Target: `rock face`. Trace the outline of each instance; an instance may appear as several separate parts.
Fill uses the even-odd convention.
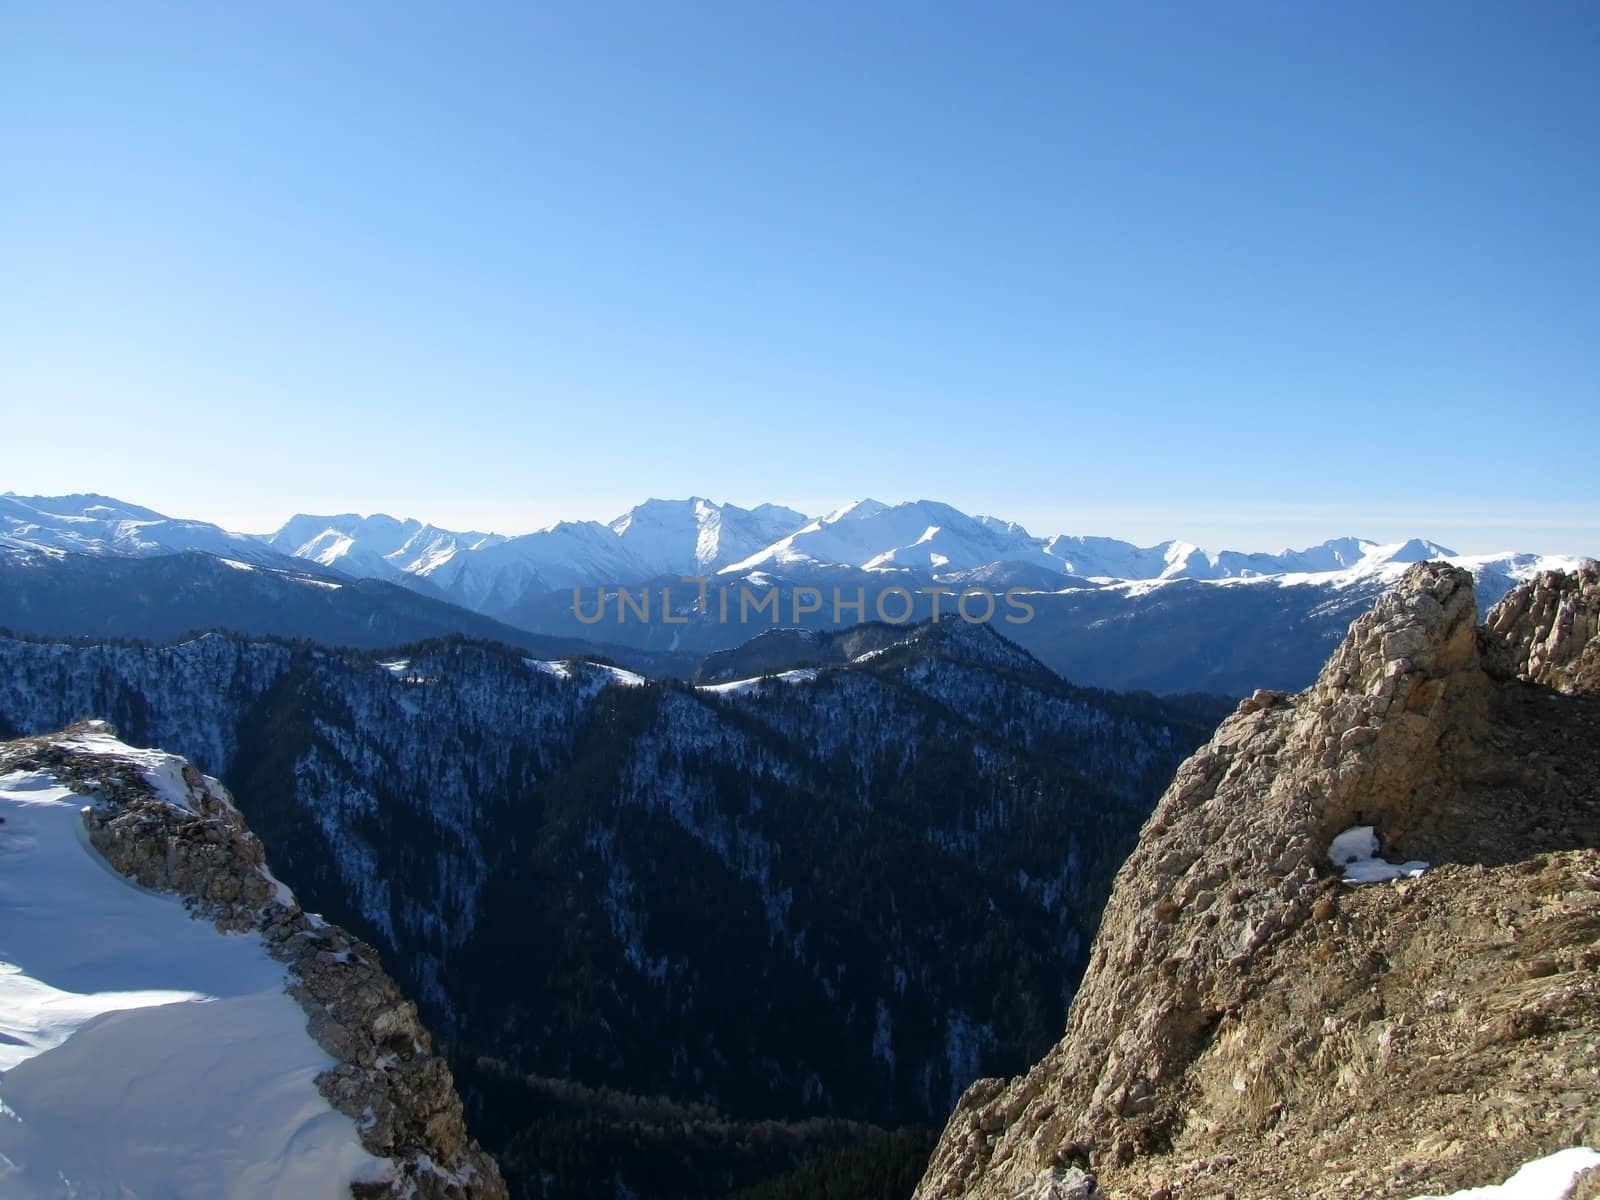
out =
[[[1577,573],[1547,572],[1512,592],[1488,616],[1490,663],[1503,674],[1508,673],[1567,692],[1600,690],[1600,639],[1596,616],[1600,611],[1600,566],[1590,563]]]
[[[1600,1134],[1592,1097],[1600,1079],[1600,742],[1600,570],[1543,575],[1510,593],[1478,628],[1471,576],[1447,565],[1419,564],[1352,629],[1311,688],[1296,696],[1257,692],[1179,770],[1118,877],[1062,1042],[1024,1077],[974,1083],[952,1116],[916,1196],[1029,1198],[1071,1194],[1065,1171],[1088,1170],[1109,1197],[1410,1195],[1502,1180],[1521,1162]],[[1359,824],[1375,825],[1386,857],[1434,862],[1423,878],[1352,890],[1326,858],[1332,837]]]
[[[257,931],[271,954],[288,966],[289,991],[306,1011],[309,1034],[338,1064],[317,1078],[318,1088],[337,1111],[355,1119],[364,1148],[396,1166],[390,1183],[355,1185],[357,1195],[373,1200],[502,1200],[507,1193],[496,1164],[465,1133],[461,1103],[446,1064],[432,1052],[431,1039],[418,1020],[416,1010],[384,972],[373,949],[339,928],[303,911],[265,867],[263,848],[222,786],[176,756],[168,759],[175,795],[160,795],[141,766],[100,748],[106,726],[94,722],[60,735],[0,743],[0,774],[18,770],[43,771],[94,800],[83,812],[89,841],[115,870],[146,888],[182,896],[195,917],[212,921],[221,932]]]

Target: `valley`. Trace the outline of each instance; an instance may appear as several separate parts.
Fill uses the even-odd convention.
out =
[[[582,1088],[706,1107],[718,1122],[853,1121],[859,1129],[791,1135],[768,1152],[734,1154],[734,1180],[860,1142],[873,1128],[925,1127],[939,1121],[974,1076],[1018,1069],[1053,1040],[1073,993],[1112,875],[1170,772],[1207,734],[1223,708],[1076,689],[986,627],[941,623],[822,671],[695,688],[577,659],[539,660],[502,646],[453,638],[377,655],[213,634],[169,645],[0,639],[0,734],[34,734],[100,715],[134,744],[169,747],[229,781],[270,858],[308,905],[373,943],[450,1051],[486,1145],[498,1152],[554,1122],[588,1143],[624,1119]],[[564,1101],[491,1104],[484,1097],[522,1094],[510,1078],[570,1080]],[[661,1165],[642,1150],[629,1166],[628,1186],[643,1196],[650,1192]],[[577,1172],[555,1189],[514,1194],[585,1197],[594,1180]],[[732,1151],[719,1132],[691,1173],[708,1173]],[[514,1188],[532,1185],[504,1158]],[[520,1108],[530,1124],[506,1127]]]

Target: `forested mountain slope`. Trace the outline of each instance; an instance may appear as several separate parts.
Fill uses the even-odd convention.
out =
[[[895,1124],[936,1118],[977,1075],[1018,1069],[1056,1036],[1115,868],[1172,769],[1210,730],[1187,708],[1071,687],[989,630],[960,625],[927,629],[865,662],[819,673],[713,689],[650,683],[612,667],[531,660],[503,647],[447,639],[386,659],[271,640],[210,635],[171,646],[0,641],[0,721],[19,734],[101,715],[133,743],[167,746],[227,779],[277,868],[308,903],[374,942],[440,1034],[464,1053],[488,1053],[519,1071],[714,1105],[737,1117],[847,1117]]]

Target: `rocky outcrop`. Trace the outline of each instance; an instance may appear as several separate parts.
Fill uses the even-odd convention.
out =
[[[266,867],[263,850],[225,789],[180,758],[155,752],[118,753],[105,725],[92,722],[61,734],[0,744],[0,774],[21,770],[43,771],[92,800],[82,813],[89,841],[115,870],[146,888],[182,896],[195,916],[229,932],[254,931],[287,968],[288,990],[306,1011],[309,1033],[337,1064],[317,1078],[318,1087],[336,1110],[354,1119],[363,1144],[370,1153],[395,1164],[390,1182],[354,1185],[357,1195],[375,1200],[499,1200],[508,1194],[496,1164],[466,1135],[461,1105],[448,1068],[435,1054],[414,1008],[380,967],[375,950],[341,929],[305,912]]]
[[[1600,690],[1600,564],[1589,562],[1578,572],[1546,572],[1506,596],[1486,617],[1486,666],[1502,675],[1511,675],[1567,692]]]
[[[916,1196],[1033,1198],[1059,1195],[1064,1171],[1087,1171],[1109,1197],[1381,1195],[1408,1196],[1505,1178],[1519,1162],[1600,1133],[1593,1107],[1600,1005],[1600,698],[1593,694],[1600,575],[1544,575],[1511,593],[1478,628],[1471,575],[1441,564],[1420,564],[1352,628],[1313,686],[1297,696],[1257,692],[1179,770],[1118,877],[1062,1042],[1025,1077],[974,1083],[952,1117]],[[1436,870],[1396,885],[1351,889],[1327,859],[1331,839],[1353,825],[1375,825],[1387,857],[1428,860]]]

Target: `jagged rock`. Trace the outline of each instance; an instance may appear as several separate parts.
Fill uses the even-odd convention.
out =
[[[1168,1194],[1305,1196],[1346,1181],[1388,1184],[1387,1196],[1442,1190],[1435,1181],[1484,1182],[1573,1139],[1600,1137],[1600,1116],[1571,1098],[1594,1086],[1599,1025],[1600,843],[1600,697],[1583,692],[1595,680],[1597,573],[1543,576],[1514,591],[1478,629],[1471,575],[1443,564],[1419,564],[1351,630],[1311,688],[1297,696],[1252,695],[1179,770],[1118,876],[1063,1040],[1023,1078],[974,1083],[949,1123],[916,1196],[1003,1198],[1029,1194],[1043,1171],[1070,1163],[1090,1167],[1109,1197]],[[1326,857],[1332,838],[1356,824],[1375,825],[1387,856],[1450,864],[1406,884],[1351,891]],[[1471,1140],[1489,1105],[1492,1151],[1468,1156],[1427,1142],[1449,1132]],[[1427,1113],[1400,1062],[1447,1097]],[[1429,1186],[1397,1191],[1384,1172],[1399,1160]],[[1389,1154],[1328,1156],[1357,1134]],[[1542,964],[1509,986],[1505,955]],[[1489,954],[1507,928],[1540,934]],[[1513,1119],[1489,1097],[1523,1096]],[[1351,1079],[1370,1080],[1377,1096],[1349,1095]]]
[[[1487,640],[1486,666],[1498,673],[1541,683],[1564,692],[1600,689],[1600,564],[1590,561],[1577,573],[1546,572],[1508,594],[1486,617]]]
[[[1041,1172],[1029,1185],[1015,1195],[1011,1200],[1104,1200],[1103,1194],[1099,1189],[1094,1178],[1077,1168],[1049,1168]]]
[[[76,734],[110,732],[98,721],[61,734],[0,744],[0,774],[15,770],[43,770],[94,801],[82,811],[89,840],[113,869],[144,887],[182,896],[193,914],[228,932],[258,931],[271,955],[288,965],[289,992],[307,1012],[307,1030],[322,1049],[340,1063],[317,1078],[318,1088],[336,1110],[355,1119],[364,1148],[396,1165],[392,1182],[357,1185],[365,1200],[502,1200],[508,1194],[495,1162],[466,1135],[461,1103],[447,1065],[433,1053],[430,1036],[418,1021],[416,1009],[382,970],[374,950],[342,929],[304,912],[267,870],[263,848],[220,783],[172,755],[164,763],[181,800],[158,794],[144,767],[85,743]]]

